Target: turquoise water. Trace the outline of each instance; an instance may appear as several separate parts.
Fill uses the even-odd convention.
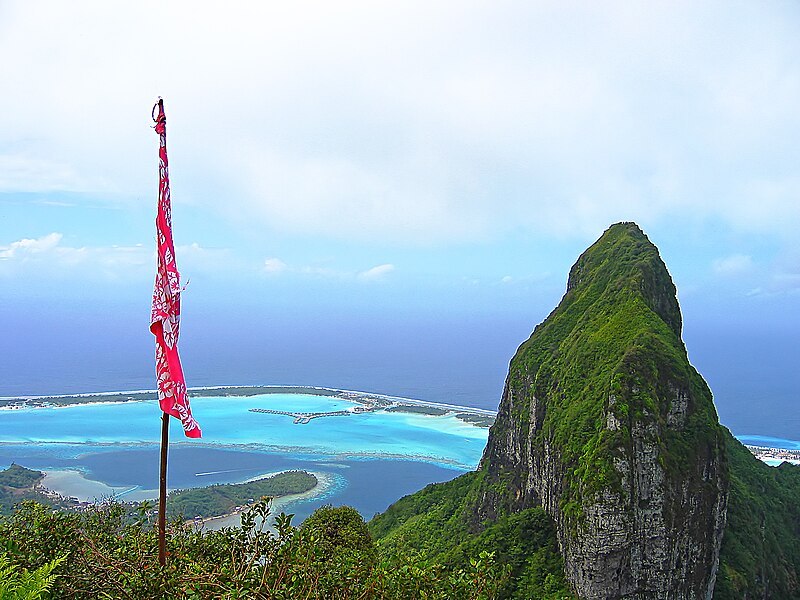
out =
[[[191,399],[192,409],[204,432],[201,440],[186,439],[177,420],[171,420],[169,482],[170,488],[183,488],[241,481],[265,473],[288,469],[305,469],[328,476],[335,484],[318,497],[295,501],[286,508],[301,520],[322,504],[347,504],[356,507],[366,519],[388,507],[392,502],[433,482],[445,481],[477,467],[488,437],[488,429],[466,424],[452,416],[432,416],[395,412],[378,412],[316,418],[305,424],[295,424],[290,416],[249,412],[253,408],[300,412],[323,412],[353,408],[353,403],[331,397],[294,394],[268,394],[248,397],[208,397]],[[151,497],[157,483],[161,415],[157,402],[91,403],[60,408],[29,408],[0,411],[0,469],[14,462],[33,468],[78,471],[84,476],[67,476],[62,480],[70,482],[61,492],[91,499],[92,491],[108,486],[124,491],[128,498]],[[800,441],[779,438],[739,435],[742,443],[800,450]]]
[[[447,481],[476,467],[486,444],[488,429],[466,424],[452,416],[429,416],[396,412],[377,412],[315,418],[306,424],[296,424],[291,416],[249,412],[253,408],[300,412],[326,412],[351,408],[356,404],[331,397],[293,394],[268,394],[249,397],[207,397],[191,399],[192,409],[204,432],[201,440],[185,439],[178,420],[171,419],[168,482],[170,489],[239,482],[258,475],[289,469],[303,469],[318,473],[334,483],[315,497],[290,502],[284,509],[295,514],[297,523],[322,504],[353,505],[366,519],[387,508],[392,502],[433,482]],[[157,495],[161,414],[156,401],[74,405],[61,408],[32,408],[0,410],[0,469],[14,462],[32,468],[55,472],[47,484],[65,495],[88,501],[120,493],[124,499],[139,500]]]
[[[766,436],[752,435],[741,435],[736,436],[738,440],[747,445],[776,448],[791,450],[800,450],[800,441]]]
[[[177,421],[171,421],[170,443],[200,444],[204,446],[246,448],[250,450],[291,453],[419,459],[443,465],[472,469],[477,465],[488,436],[488,430],[464,423],[453,416],[430,416],[393,412],[378,412],[316,418],[305,424],[295,424],[290,416],[249,412],[253,408],[301,412],[321,412],[353,408],[353,403],[329,397],[293,394],[267,394],[253,397],[205,397],[191,399],[192,410],[203,430],[203,438],[197,442],[186,440]],[[78,405],[61,408],[30,408],[0,411],[0,443],[48,446],[56,455],[71,456],[100,447],[136,446],[160,443],[160,410],[154,401]]]

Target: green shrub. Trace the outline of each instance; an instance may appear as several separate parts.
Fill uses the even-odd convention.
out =
[[[37,600],[50,590],[57,576],[52,572],[63,562],[64,557],[56,559],[32,571],[14,565],[6,553],[0,555],[0,600]]]
[[[292,515],[270,515],[270,499],[261,499],[242,515],[242,526],[209,532],[177,520],[167,527],[167,566],[157,564],[157,534],[143,519],[130,524],[126,507],[113,503],[81,513],[59,512],[33,502],[23,503],[12,515],[0,520],[0,546],[5,548],[4,568],[8,568],[9,581],[19,582],[17,575],[33,574],[48,584],[52,597],[80,600],[130,598],[213,599],[382,599],[425,598],[447,600],[487,599],[496,597],[502,569],[495,564],[492,554],[477,552],[462,568],[450,569],[411,552],[400,559],[379,553],[360,515],[354,509],[325,507],[314,513],[300,530],[291,525]],[[51,578],[57,565],[58,578]]]

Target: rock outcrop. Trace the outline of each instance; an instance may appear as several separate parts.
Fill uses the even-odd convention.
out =
[[[558,307],[541,323],[512,359],[496,422],[491,431],[480,469],[485,475],[475,497],[473,528],[480,529],[485,522],[535,506],[542,506],[554,519],[567,578],[579,596],[586,599],[695,599],[712,597],[725,521],[728,479],[724,441],[709,388],[689,362],[681,337],[682,322],[674,285],[656,248],[635,223],[614,224],[581,256],[570,272],[567,291]]]

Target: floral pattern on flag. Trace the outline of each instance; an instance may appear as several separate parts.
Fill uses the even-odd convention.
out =
[[[201,431],[190,410],[185,382],[177,347],[180,319],[180,278],[176,263],[172,236],[171,207],[166,140],[166,120],[162,104],[159,100],[155,129],[160,138],[158,211],[156,221],[158,252],[158,265],[153,295],[150,330],[156,336],[156,369],[159,401],[162,411],[181,420],[186,437],[201,438]]]

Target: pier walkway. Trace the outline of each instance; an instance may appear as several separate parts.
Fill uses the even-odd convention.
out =
[[[268,409],[254,408],[250,408],[250,412],[284,415],[294,417],[294,424],[307,424],[311,419],[332,416],[343,416],[350,415],[352,411],[347,410],[343,410],[324,412],[315,412],[309,413],[286,411]]]

